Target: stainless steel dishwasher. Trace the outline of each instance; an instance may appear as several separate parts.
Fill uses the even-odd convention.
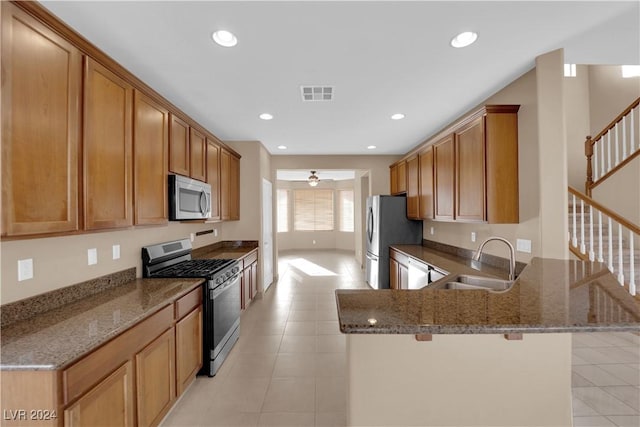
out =
[[[429,264],[410,258],[407,260],[408,266],[408,289],[421,289],[433,282],[445,277],[448,273],[440,270]]]

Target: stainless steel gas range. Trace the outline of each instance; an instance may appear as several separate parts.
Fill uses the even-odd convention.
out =
[[[203,289],[203,365],[201,372],[213,377],[239,337],[240,311],[240,270],[237,260],[231,259],[191,259],[191,252],[192,248],[189,238],[142,247],[142,257],[143,277],[200,277],[206,279]]]

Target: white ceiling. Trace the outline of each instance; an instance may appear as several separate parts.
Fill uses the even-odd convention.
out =
[[[301,1],[230,1],[42,2],[51,11],[220,138],[224,140],[260,140],[272,154],[402,154],[534,66],[535,56],[559,48],[565,48],[565,62],[584,64],[640,64],[640,2],[636,1],[559,1],[537,2],[507,1],[485,2],[381,1],[323,2]],[[335,87],[335,100],[328,102],[302,103],[299,85],[329,85]],[[223,48],[211,42],[211,31],[223,28],[234,32],[240,41],[235,48]],[[475,30],[480,36],[475,44],[462,50],[450,47],[449,40],[460,31]],[[270,121],[260,120],[257,115],[267,111],[276,117]],[[388,118],[399,111],[407,117],[397,122]],[[367,145],[377,145],[377,150],[366,150]],[[277,150],[277,145],[287,145],[287,150]]]

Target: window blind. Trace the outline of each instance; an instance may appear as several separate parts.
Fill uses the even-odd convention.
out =
[[[334,213],[333,190],[327,189],[300,189],[294,191],[294,230],[299,231],[329,231],[334,229]]]
[[[289,214],[288,207],[289,191],[285,189],[277,189],[277,232],[289,232]]]

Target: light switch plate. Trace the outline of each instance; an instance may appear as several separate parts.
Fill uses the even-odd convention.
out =
[[[119,259],[120,257],[120,245],[118,244],[112,246],[112,259],[115,260]]]
[[[471,232],[471,242],[476,242],[476,234],[475,232]]]
[[[213,230],[214,232],[214,237],[217,237],[218,235],[218,230],[214,228]]]
[[[190,233],[190,241],[193,242],[194,242],[195,238],[195,233]]]
[[[434,227],[430,227],[430,234],[432,235],[436,234],[435,233]]]
[[[95,248],[91,248],[90,250],[89,248],[87,253],[88,259],[88,265],[93,265],[97,264],[98,261],[97,256],[97,249]]]
[[[531,240],[523,239],[517,239],[517,251],[527,253],[531,253]]]
[[[22,281],[34,278],[33,277],[33,259],[24,259],[22,260],[18,260],[18,281]]]

